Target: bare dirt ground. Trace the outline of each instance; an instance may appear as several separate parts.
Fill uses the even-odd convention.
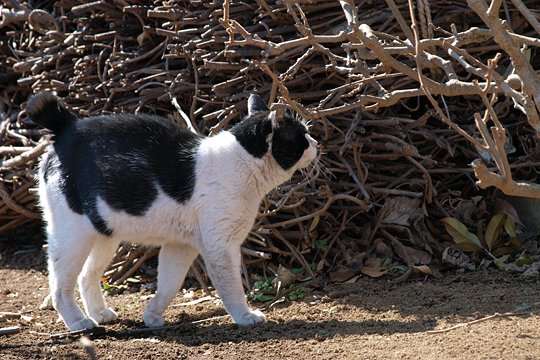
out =
[[[166,319],[174,328],[158,332],[136,333],[134,329],[144,328],[142,314],[149,292],[128,292],[108,297],[109,304],[118,311],[122,321],[105,327],[105,334],[91,336],[98,359],[408,359],[540,359],[540,278],[528,279],[495,270],[485,270],[472,273],[448,273],[441,279],[414,278],[402,284],[394,284],[384,279],[359,278],[355,284],[327,285],[307,293],[302,300],[282,304],[265,311],[269,322],[253,328],[241,328],[234,325],[221,306],[212,301],[186,306],[171,306],[166,314]],[[78,337],[51,339],[50,335],[67,330],[52,310],[39,310],[38,306],[48,292],[44,256],[39,245],[25,248],[0,248],[0,312],[23,312],[23,318],[0,323],[0,328],[19,324],[22,330],[17,334],[0,336],[0,359],[89,359]],[[180,293],[172,304],[190,301]],[[512,316],[485,317],[508,312],[520,313]],[[432,333],[441,328],[449,331]],[[465,323],[469,325],[448,329]]]

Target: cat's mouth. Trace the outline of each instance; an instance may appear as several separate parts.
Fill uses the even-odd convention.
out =
[[[308,134],[304,135],[308,141],[309,145],[307,149],[305,150],[303,155],[299,162],[298,163],[298,168],[301,169],[305,168],[312,164],[317,157],[318,142],[314,139]]]
[[[312,186],[315,184],[312,181],[322,175],[323,176],[328,173],[328,171],[321,162],[321,153],[318,149],[318,146],[310,146],[305,152],[310,154],[308,155],[304,154],[306,161],[305,166],[300,166],[299,170],[305,180],[303,180]]]
[[[307,149],[309,153],[309,162],[307,165],[313,161],[317,158],[317,150],[319,146],[317,141],[312,137],[308,134],[305,135],[305,136],[308,141],[309,145],[308,149]]]

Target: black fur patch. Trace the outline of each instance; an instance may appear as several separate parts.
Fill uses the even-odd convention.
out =
[[[87,215],[96,229],[103,234],[111,235],[112,231],[97,212],[97,200],[98,196],[114,209],[124,211],[132,215],[142,215],[150,208],[158,193],[157,185],[169,196],[181,203],[191,198],[195,183],[195,152],[202,138],[186,129],[166,119],[145,115],[126,115],[101,116],[80,120],[69,124],[61,133],[57,134],[52,148],[43,161],[42,166],[46,183],[52,173],[59,171],[61,175],[61,188],[67,199],[69,207],[76,213]]]
[[[309,141],[306,139],[307,129],[299,120],[286,116],[279,122],[278,127],[273,130],[272,141],[272,154],[276,161],[284,170],[288,170],[298,162],[302,156],[305,150],[309,147]]]
[[[268,112],[259,112],[249,116],[239,123],[234,126],[230,131],[246,151],[256,158],[262,158],[268,151],[267,137],[272,131],[272,126],[271,122],[268,118]]]
[[[270,116],[270,112],[262,100],[256,94],[249,97],[248,106],[248,116],[242,121],[231,128],[230,132],[235,135],[236,138],[245,150],[253,156],[257,158],[261,158],[268,152],[269,146],[267,140],[269,135],[272,133],[272,154],[276,161],[284,170],[288,170],[298,162],[302,156],[305,150],[309,147],[309,143],[305,136],[307,134],[307,130],[303,123],[286,113],[283,118],[277,121],[278,124],[276,128],[272,128],[272,122]]]
[[[248,116],[250,116],[257,112],[261,112],[261,111],[265,112],[269,111],[269,109],[266,104],[259,96],[255,94],[251,94],[248,99]]]
[[[76,116],[68,110],[62,100],[61,100],[51,93],[45,92],[33,96],[27,101],[26,109],[28,116],[37,124],[43,127],[51,130],[55,133],[61,132],[67,125],[76,120]]]

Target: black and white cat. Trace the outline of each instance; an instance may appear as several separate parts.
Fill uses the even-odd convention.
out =
[[[193,260],[200,253],[204,258],[208,273],[226,309],[238,325],[251,325],[265,320],[263,313],[248,306],[243,290],[240,273],[240,248],[254,222],[260,201],[270,190],[289,179],[296,170],[308,166],[316,157],[317,143],[308,133],[306,125],[297,119],[270,111],[258,96],[252,94],[248,101],[248,116],[229,130],[210,137],[200,136],[168,120],[148,115],[105,115],[78,120],[55,95],[43,93],[30,98],[27,105],[27,113],[34,122],[53,131],[54,141],[41,161],[39,173],[39,197],[47,227],[49,276],[52,304],[70,330],[85,329],[116,320],[117,313],[107,306],[101,293],[100,279],[121,241],[161,246],[158,269],[158,287],[155,296],[148,304],[143,317],[147,327],[159,327],[164,325],[163,313],[178,291]],[[78,306],[74,295],[77,279],[86,314]]]

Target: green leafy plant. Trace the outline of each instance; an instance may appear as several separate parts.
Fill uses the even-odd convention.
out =
[[[317,249],[323,250],[327,250],[329,247],[329,245],[326,240],[315,240],[315,245]]]
[[[297,288],[286,296],[288,300],[293,301],[298,300],[303,298],[305,291],[306,293],[306,288],[304,287],[299,287]]]
[[[274,287],[272,282],[272,278],[263,277],[254,283],[252,288],[248,296],[249,299],[261,302],[271,301],[276,295],[276,291]]]
[[[252,288],[248,296],[249,299],[253,301],[266,302],[276,299],[275,304],[280,303],[286,300],[294,301],[303,298],[306,291],[306,288],[302,286],[292,286],[288,288],[278,288],[274,279],[265,277],[260,279],[254,283]],[[282,293],[286,294],[277,299],[276,298]]]
[[[525,255],[521,255],[517,260],[516,258],[515,264],[520,267],[533,264],[536,261],[531,258]]]
[[[104,280],[102,280],[102,287],[105,292],[113,293],[117,293],[127,289],[127,286],[122,284],[120,285],[111,284]]]
[[[495,260],[496,264],[505,263],[511,255],[518,254],[523,248],[518,240],[515,229],[516,225],[514,219],[505,213],[500,213],[493,216],[486,227],[482,238],[469,231],[467,227],[457,219],[452,217],[446,217],[441,220],[446,230],[453,239],[455,243],[455,247],[465,251],[487,254]]]

